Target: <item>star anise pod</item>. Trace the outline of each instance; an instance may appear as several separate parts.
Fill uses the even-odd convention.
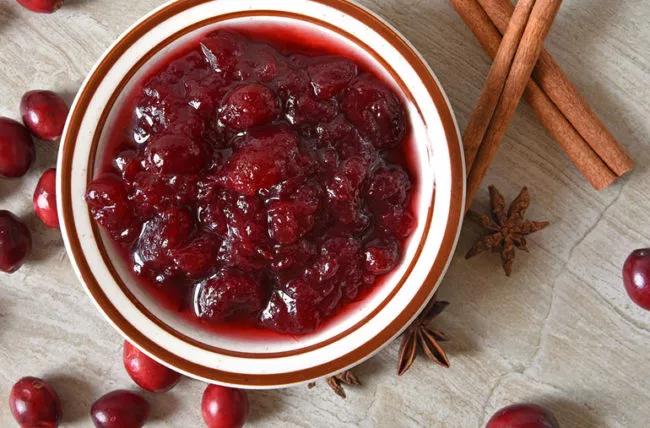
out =
[[[466,255],[466,260],[484,251],[500,252],[504,270],[507,276],[511,276],[515,253],[515,247],[528,252],[527,244],[525,236],[541,230],[550,224],[545,221],[530,221],[523,219],[530,202],[530,197],[527,188],[523,187],[520,193],[513,201],[506,212],[504,196],[493,186],[489,186],[491,209],[491,217],[485,214],[480,214],[470,211],[469,216],[490,232],[479,239]]]
[[[356,386],[361,384],[360,380],[357,377],[351,370],[347,370],[341,373],[327,378],[326,382],[334,392],[342,398],[346,399],[346,394],[343,385]],[[317,383],[313,382],[307,385],[309,389],[313,388]]]
[[[427,357],[434,363],[445,367],[449,367],[449,361],[445,352],[438,342],[447,341],[446,337],[442,332],[431,329],[428,324],[444,310],[450,303],[443,301],[436,301],[434,297],[412,324],[408,327],[403,336],[399,351],[398,364],[398,375],[404,374],[412,365],[417,355],[418,347],[422,349]]]

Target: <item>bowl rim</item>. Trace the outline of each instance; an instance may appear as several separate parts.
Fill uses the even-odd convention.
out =
[[[71,164],[80,126],[89,104],[105,73],[124,52],[144,34],[150,31],[170,17],[182,11],[213,0],[178,0],[163,5],[144,17],[119,37],[100,59],[83,84],[72,107],[60,146],[57,188],[60,220],[63,226],[62,231],[68,254],[79,278],[94,302],[114,327],[138,347],[157,360],[194,377],[214,382],[253,387],[277,387],[322,377],[360,362],[370,357],[397,336],[424,307],[437,288],[451,260],[458,239],[464,211],[465,195],[465,176],[463,155],[458,128],[449,102],[433,72],[419,53],[399,32],[377,15],[356,3],[346,0],[306,0],[321,3],[342,11],[367,25],[400,52],[421,78],[440,116],[449,149],[452,191],[446,229],[438,252],[426,278],[417,295],[393,320],[385,329],[358,348],[326,364],[295,372],[259,375],[254,379],[249,379],[249,375],[226,372],[196,364],[168,351],[147,337],[135,326],[130,324],[110,301],[92,275],[92,270],[78,242],[77,232],[74,228],[70,194],[66,190],[71,179]]]

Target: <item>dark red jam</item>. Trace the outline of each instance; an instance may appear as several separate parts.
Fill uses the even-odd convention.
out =
[[[112,132],[113,141],[104,156],[110,160],[87,189],[86,199],[93,216],[120,247],[131,270],[176,309],[208,324],[248,325],[296,335],[311,332],[345,305],[359,298],[399,263],[406,240],[416,226],[411,207],[414,174],[409,171],[405,155],[409,123],[401,98],[368,68],[345,57],[316,51],[306,43],[302,48],[232,31],[220,30],[204,36],[167,57],[131,93]]]

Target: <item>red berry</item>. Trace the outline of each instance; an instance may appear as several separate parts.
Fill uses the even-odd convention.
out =
[[[265,124],[273,120],[279,114],[279,105],[277,99],[268,87],[258,84],[247,84],[238,87],[227,96],[222,107],[220,109],[220,119],[223,124],[236,131],[240,131],[245,130],[251,127]]]
[[[26,8],[32,11],[40,13],[52,13],[60,8],[63,4],[65,0],[17,0],[17,2]]]
[[[166,135],[160,138],[155,139],[148,145],[146,151],[148,163],[158,172],[164,174],[185,174],[197,172],[205,165],[207,158],[205,151],[200,142],[191,138],[179,135]]]
[[[347,60],[340,58],[331,58],[308,66],[307,69],[310,76],[313,93],[319,99],[328,99],[336,95],[345,88],[345,86],[357,75],[357,68],[355,64]]]
[[[559,424],[553,414],[544,408],[534,404],[516,404],[504,408],[498,411],[487,423],[486,428],[559,428]]]
[[[291,281],[280,289],[276,289],[272,294],[260,317],[260,321],[262,325],[273,330],[290,334],[305,334],[313,331],[320,325],[322,318],[320,311],[316,303],[318,298],[317,294],[308,283],[301,279],[296,279]]]
[[[59,397],[53,388],[44,381],[40,379],[32,377],[26,377],[19,380],[12,388],[10,394],[9,403],[12,414],[21,427],[28,428],[34,427],[45,428],[56,428],[60,421],[62,413]]]
[[[126,189],[121,179],[117,175],[107,173],[101,175],[91,182],[88,187],[85,198],[88,205],[95,220],[100,224],[113,233],[120,233],[131,225],[132,221],[132,212],[129,205]]]
[[[213,235],[206,234],[196,238],[181,248],[171,250],[170,255],[175,265],[190,278],[198,278],[208,274],[211,269],[213,269],[215,261],[217,258],[220,245],[219,239]]]
[[[56,202],[56,169],[52,168],[45,171],[37,184],[33,198],[33,203],[35,212],[45,225],[51,228],[59,228],[58,214]]]
[[[197,316],[204,319],[217,322],[227,320],[237,316],[253,314],[261,310],[266,296],[260,282],[241,271],[230,269],[223,270],[199,284],[196,288],[194,305]]]
[[[364,255],[364,269],[374,275],[380,275],[388,273],[396,266],[399,259],[399,247],[397,242],[392,240],[383,242],[379,241],[374,241],[366,245],[366,249]]]
[[[58,95],[52,91],[40,90],[34,90],[23,95],[20,105],[20,109],[23,122],[28,129],[37,137],[44,140],[53,141],[59,138],[63,131],[68,114],[69,108],[65,101]]]
[[[204,392],[202,399],[202,412],[203,418],[208,428],[240,428],[245,424],[249,411],[249,403],[246,391],[215,385],[208,385]]]
[[[400,143],[405,134],[405,123],[403,106],[393,92],[375,78],[364,74],[354,81],[344,93],[341,106],[342,110],[350,122],[357,127],[363,136],[371,140],[376,148],[386,148],[393,147]]]
[[[34,160],[35,156],[34,144],[31,136],[26,128],[18,122],[8,118],[0,117],[0,175],[8,178],[21,177],[26,173]]]
[[[650,248],[636,250],[631,253],[624,264],[623,273],[624,284],[627,292],[630,297],[636,304],[645,309],[650,311]]]
[[[10,212],[5,210],[0,210],[0,270],[9,273],[15,272],[21,267],[26,257],[30,254],[32,246],[31,234],[26,225]]]
[[[165,392],[170,390],[179,382],[181,375],[154,360],[126,341],[125,340],[123,352],[123,363],[128,374],[137,385],[146,390],[152,392]]]
[[[143,427],[148,417],[150,408],[149,403],[139,395],[130,391],[124,390],[116,390],[103,396],[93,403],[90,411],[93,422],[97,428],[139,428]]]

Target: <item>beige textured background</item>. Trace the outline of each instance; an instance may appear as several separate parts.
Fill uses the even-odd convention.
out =
[[[365,384],[342,401],[324,386],[252,393],[252,427],[481,427],[495,409],[515,401],[533,400],[551,407],[564,427],[647,427],[650,419],[650,315],[630,303],[621,285],[620,268],[630,249],[650,245],[650,3],[646,0],[565,0],[546,46],[639,163],[633,174],[605,192],[596,193],[574,170],[525,105],[520,107],[486,182],[497,184],[509,200],[527,183],[533,196],[530,218],[551,220],[552,227],[530,238],[531,254],[518,254],[513,277],[506,279],[495,256],[487,255],[468,262],[461,257],[481,231],[468,223],[462,234],[457,255],[440,291],[452,304],[436,323],[453,339],[447,346],[453,366],[447,370],[426,364],[421,358],[402,379],[395,376],[396,343],[357,369]],[[87,411],[93,399],[114,388],[134,387],[121,366],[121,340],[98,313],[73,276],[57,231],[48,231],[32,216],[31,195],[40,172],[55,163],[56,146],[39,142],[37,163],[25,180],[0,182],[0,208],[13,210],[26,220],[34,233],[35,251],[27,266],[11,276],[0,274],[0,427],[15,426],[5,403],[11,386],[20,376],[33,375],[49,378],[62,395],[66,427],[90,427]],[[125,28],[160,2],[152,0],[66,0],[66,7],[51,17],[26,13],[12,0],[0,0],[0,114],[16,118],[20,96],[28,89],[51,88],[72,97],[96,59]],[[388,19],[419,48],[439,76],[463,128],[490,63],[446,0],[363,0],[364,4]],[[202,427],[199,406],[203,384],[186,379],[168,395],[150,397],[154,410],[153,427]],[[485,208],[487,192],[481,190],[476,208]]]

